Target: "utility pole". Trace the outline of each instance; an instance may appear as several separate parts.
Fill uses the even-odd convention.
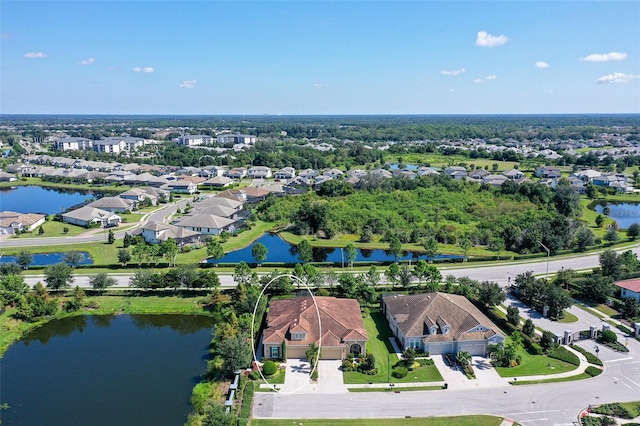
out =
[[[546,273],[546,279],[548,282],[549,270],[549,265],[550,249],[541,242],[539,241],[537,242],[546,250],[547,254],[547,258]]]

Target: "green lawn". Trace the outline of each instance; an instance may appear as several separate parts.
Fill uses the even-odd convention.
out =
[[[515,367],[496,367],[495,369],[501,377],[509,378],[510,377],[520,377],[536,375],[544,375],[562,373],[574,370],[578,367],[568,363],[557,359],[548,357],[545,355],[531,355],[523,348],[519,348],[518,353],[522,358],[521,364]]]
[[[539,384],[552,383],[572,381],[588,379],[592,378],[592,376],[586,373],[582,373],[574,376],[556,378],[537,380],[519,380],[516,382],[511,382],[512,385],[522,385]]]
[[[367,375],[353,371],[344,373],[344,384],[387,383],[389,379],[389,360],[392,367],[398,361],[398,357],[393,351],[389,338],[392,334],[385,317],[381,312],[372,310],[370,315],[366,315],[363,319],[369,339],[367,343],[367,349],[368,353],[373,353],[376,359],[376,367],[379,373],[375,375]],[[401,379],[390,377],[391,383],[402,383],[442,381],[443,379],[436,367],[432,365],[418,368],[411,372],[405,377]]]
[[[619,312],[604,304],[599,304],[601,305],[594,306],[594,308],[605,315],[610,317],[614,317],[619,314]]]
[[[16,255],[23,249],[28,251],[33,254],[40,253],[66,252],[71,251],[85,251],[89,253],[94,260],[94,264],[101,265],[105,265],[118,264],[117,255],[118,248],[122,248],[122,240],[116,240],[115,244],[107,244],[104,242],[78,243],[74,244],[58,245],[31,246],[22,248],[18,247],[12,247],[3,249],[5,255]]]
[[[296,426],[300,425],[309,426],[415,426],[448,426],[452,425],[459,426],[499,426],[502,422],[503,418],[483,415],[475,416],[456,416],[450,417],[416,418],[380,419],[251,419],[250,426]]]
[[[560,323],[573,323],[578,321],[578,319],[576,316],[565,310],[563,318],[558,321]]]
[[[44,234],[40,235],[37,228],[31,232],[17,235],[11,238],[32,238],[55,237],[75,236],[88,231],[89,229],[79,226],[60,222],[58,221],[48,220],[41,225],[44,231]],[[68,232],[63,232],[66,227]]]
[[[394,392],[399,391],[403,392],[410,391],[440,390],[445,389],[440,385],[433,386],[424,386],[393,388],[388,387],[384,388],[348,388],[349,392],[359,393],[366,392],[389,392],[393,391]]]

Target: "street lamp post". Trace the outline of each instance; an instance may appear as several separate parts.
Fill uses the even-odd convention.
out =
[[[549,270],[549,265],[550,249],[542,243],[543,242],[538,241],[541,246],[546,250],[547,254],[547,258],[546,273],[546,279],[548,282]]]

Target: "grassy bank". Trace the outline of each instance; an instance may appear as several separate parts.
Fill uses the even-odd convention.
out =
[[[93,308],[84,308],[76,312],[68,313],[61,310],[54,318],[49,318],[34,322],[26,322],[17,320],[12,317],[16,310],[15,308],[8,309],[0,315],[0,356],[6,351],[9,346],[30,331],[42,325],[52,319],[57,319],[69,316],[82,315],[144,314],[186,314],[209,315],[202,307],[200,302],[204,299],[204,295],[196,293],[175,293],[170,290],[165,291],[124,294],[115,292],[94,296],[88,296],[85,304]],[[59,298],[61,305],[67,298],[63,296]]]
[[[22,178],[16,181],[10,182],[4,182],[0,183],[0,188],[7,188],[19,186],[38,186],[50,188],[55,188],[69,190],[86,191],[107,193],[118,194],[126,191],[132,188],[131,186],[98,185],[69,183],[51,182],[45,181],[39,178],[31,177],[27,178]]]

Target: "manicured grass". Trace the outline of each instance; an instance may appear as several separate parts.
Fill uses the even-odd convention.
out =
[[[582,373],[574,376],[556,378],[537,380],[519,380],[516,382],[509,382],[513,385],[524,385],[537,384],[552,383],[572,381],[587,379],[592,378],[592,376],[586,373]]]
[[[20,234],[12,237],[12,239],[16,238],[20,239],[27,238],[58,237],[75,236],[87,232],[89,229],[79,226],[52,220],[47,220],[41,226],[45,232],[41,236],[38,232],[38,228],[34,229],[32,232]],[[68,232],[64,233],[64,228],[68,228]]]
[[[10,247],[3,250],[6,255],[16,255],[23,249],[28,251],[33,254],[40,253],[66,252],[71,251],[85,251],[89,253],[94,260],[94,264],[99,265],[106,265],[117,264],[117,250],[122,247],[122,240],[116,240],[115,244],[107,244],[104,242],[79,243],[62,245],[51,245],[20,247]]]
[[[516,377],[538,375],[544,375],[562,373],[574,370],[578,367],[568,363],[557,359],[548,357],[544,355],[531,355],[524,348],[519,348],[518,353],[522,358],[521,364],[514,367],[496,367],[495,369],[501,377]]]
[[[604,304],[601,304],[594,307],[594,308],[605,315],[611,317],[613,317],[619,314],[619,312]]]
[[[296,426],[300,425],[309,426],[415,426],[449,426],[453,425],[460,426],[496,426],[500,425],[503,419],[498,417],[482,415],[475,416],[463,416],[420,418],[377,419],[251,419],[250,426]]]
[[[0,188],[20,186],[36,185],[38,186],[51,188],[74,189],[80,191],[89,191],[115,193],[122,193],[132,188],[129,186],[100,185],[82,184],[71,184],[51,182],[44,181],[39,178],[23,178],[12,182],[4,182],[0,183]]]
[[[368,353],[373,353],[376,359],[376,367],[379,373],[375,375],[368,375],[353,371],[344,373],[344,383],[349,384],[387,383],[389,379],[389,360],[392,367],[398,360],[398,356],[396,355],[389,339],[392,335],[385,317],[381,312],[372,310],[370,315],[366,315],[363,319],[364,323],[369,339],[367,343],[367,349]],[[433,365],[418,368],[411,372],[405,377],[400,379],[390,376],[391,383],[405,383],[442,381],[443,379],[436,367]]]
[[[388,387],[384,388],[348,388],[349,392],[359,393],[366,392],[397,392],[413,391],[436,390],[440,390],[444,389],[443,386],[424,386],[408,387],[392,388]]]
[[[55,318],[61,318],[66,316],[88,314],[96,315],[123,314],[191,314],[208,315],[199,302],[205,297],[201,294],[187,293],[174,293],[170,291],[164,292],[155,292],[131,294],[109,293],[99,296],[90,296],[86,298],[87,303],[95,302],[96,308],[86,308],[80,311],[70,314],[61,311]],[[0,314],[0,356],[5,352],[9,345],[19,339],[27,332],[49,321],[43,320],[31,323],[17,320],[11,317],[17,309],[11,308]],[[59,298],[61,304],[65,301],[66,297]]]
[[[576,304],[577,307],[601,319],[606,317],[604,315],[599,312],[594,308],[592,308],[585,306],[581,304]]]
[[[122,219],[123,223],[132,223],[139,222],[142,218],[145,215],[140,213],[135,212],[133,213],[117,213]]]
[[[578,317],[577,317],[571,313],[565,310],[564,313],[564,317],[557,322],[562,323],[573,323],[578,321]]]
[[[274,375],[267,377],[266,378],[268,384],[284,384],[286,370],[285,368],[281,368],[279,367],[277,371]],[[264,383],[261,378],[257,381],[258,385]]]

